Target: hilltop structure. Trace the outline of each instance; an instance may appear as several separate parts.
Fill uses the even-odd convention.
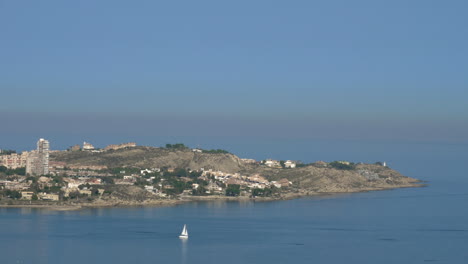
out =
[[[82,149],[86,151],[94,150],[95,148],[92,144],[87,142],[83,142],[83,147]]]
[[[26,173],[30,175],[45,175],[49,173],[49,157],[50,145],[48,140],[41,138],[37,143],[37,149],[30,152],[27,158],[26,165]]]
[[[109,145],[104,148],[105,151],[111,150],[115,150],[127,148],[136,147],[136,143],[134,142],[130,142],[128,143],[124,143],[116,145],[114,144]]]

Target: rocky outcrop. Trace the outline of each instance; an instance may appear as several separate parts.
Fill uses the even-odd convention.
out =
[[[277,180],[286,178],[293,183],[293,187],[296,191],[319,192],[355,192],[372,190],[387,189],[403,187],[415,187],[420,186],[419,181],[415,179],[401,175],[399,172],[383,166],[370,164],[359,164],[352,170],[342,170],[326,167],[316,167],[312,165],[293,169],[284,169],[260,167],[256,167],[252,166],[243,173],[257,173],[266,177],[270,180]]]

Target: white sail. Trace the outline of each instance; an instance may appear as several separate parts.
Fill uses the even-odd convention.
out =
[[[184,226],[180,236],[178,237],[183,238],[188,238],[188,233],[185,223]]]

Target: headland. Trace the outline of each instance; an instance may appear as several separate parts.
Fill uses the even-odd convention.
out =
[[[88,143],[82,148],[75,146],[65,151],[51,151],[47,175],[29,175],[17,168],[0,167],[0,182],[1,194],[0,207],[16,207],[47,208],[57,210],[73,210],[91,207],[167,206],[194,201],[225,200],[239,201],[243,200],[270,201],[299,198],[300,197],[384,190],[390,189],[425,186],[419,180],[402,175],[382,162],[371,164],[337,161],[329,162],[319,161],[306,164],[298,161],[265,159],[260,161],[240,158],[224,150],[191,149],[182,144],[168,144],[164,147],[154,147],[138,146],[134,143],[115,145],[101,149],[95,149]]]

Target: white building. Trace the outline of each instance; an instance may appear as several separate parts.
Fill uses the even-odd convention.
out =
[[[286,168],[294,168],[296,167],[296,163],[290,160],[287,160],[284,164]]]
[[[280,166],[280,162],[276,160],[269,159],[265,161],[264,164],[269,167],[276,167]]]
[[[92,144],[85,142],[83,142],[83,150],[88,150],[88,151],[90,150],[94,150],[95,148]]]

